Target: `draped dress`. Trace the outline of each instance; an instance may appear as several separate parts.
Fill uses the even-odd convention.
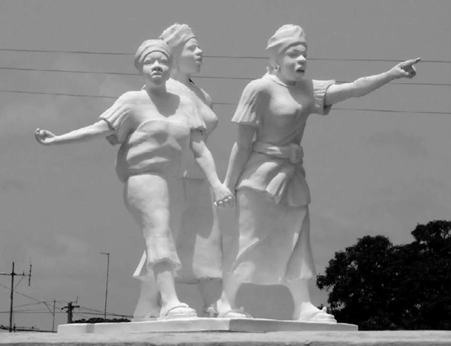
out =
[[[189,152],[184,158],[183,164],[183,177],[184,199],[180,227],[176,241],[176,247],[182,266],[176,270],[175,277],[177,282],[188,283],[196,283],[202,279],[221,279],[223,257],[221,232],[219,226],[218,213],[216,208],[213,204],[213,198],[210,186],[202,170],[195,160],[193,153]],[[205,125],[206,130],[202,133],[205,143],[209,135],[217,126],[218,118],[210,107],[210,97],[200,88],[191,84],[191,88],[171,78],[167,83],[167,90],[175,94],[187,97],[196,105],[197,113]],[[133,277],[144,279],[147,274],[145,266],[146,261],[144,253]]]
[[[126,92],[106,111],[99,117],[115,132],[106,138],[113,145],[120,145],[116,160],[116,172],[120,180],[124,185],[124,204],[142,230],[146,245],[146,267],[150,268],[155,264],[162,261],[170,261],[176,269],[181,267],[181,262],[176,250],[176,240],[179,229],[184,202],[183,173],[183,163],[190,150],[191,131],[197,130],[204,132],[205,126],[194,105],[190,100],[173,94],[169,96],[174,102],[155,105],[146,90]]]
[[[244,281],[259,284],[283,284],[294,280],[309,279],[315,276],[315,270],[310,241],[310,226],[308,205],[311,201],[309,188],[306,182],[301,143],[308,116],[313,113],[327,115],[331,107],[325,107],[324,101],[327,88],[336,82],[304,79],[294,86],[285,85],[273,75],[267,74],[261,78],[250,82],[243,92],[232,121],[239,124],[255,127],[255,134],[250,155],[236,185],[237,219],[239,232],[238,251],[232,252],[232,273],[239,275]]]

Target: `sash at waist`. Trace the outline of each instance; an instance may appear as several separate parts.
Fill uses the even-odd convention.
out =
[[[237,186],[238,189],[246,187],[261,191],[265,191],[271,195],[278,205],[284,199],[289,206],[298,207],[306,205],[310,203],[310,194],[308,186],[305,179],[305,171],[303,167],[303,150],[301,146],[297,144],[293,144],[281,147],[258,141],[253,143],[253,153],[249,159],[244,171]],[[268,158],[273,157],[273,159]]]
[[[304,157],[303,149],[300,145],[296,144],[292,144],[288,146],[281,147],[258,141],[253,143],[253,151],[280,158],[290,159],[288,160],[293,164],[297,164],[302,163],[303,155]]]

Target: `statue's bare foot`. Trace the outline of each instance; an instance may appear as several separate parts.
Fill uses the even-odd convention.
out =
[[[218,318],[240,319],[245,319],[252,318],[252,316],[251,315],[247,313],[242,309],[237,310],[231,309],[232,310],[225,311],[218,314]]]
[[[159,317],[160,313],[160,308],[155,308],[152,310],[148,311],[144,313],[135,313],[133,317],[132,322],[146,321],[150,320],[154,320]]]
[[[177,305],[171,306],[162,307],[160,314],[159,320],[167,320],[185,318],[196,318],[197,314],[195,310],[191,308],[185,303],[178,303]]]
[[[201,316],[209,318],[213,318],[218,316],[218,312],[216,306],[216,304],[214,304],[210,306],[203,306],[203,315]]]
[[[147,297],[142,295],[139,299],[134,312],[133,317],[133,321],[138,321],[151,320],[159,317],[161,308],[158,299],[150,299]]]
[[[302,322],[328,323],[337,323],[333,315],[327,313],[326,307],[321,310],[316,307],[310,303],[305,302],[301,304],[299,317],[294,316],[294,318],[292,319]]]

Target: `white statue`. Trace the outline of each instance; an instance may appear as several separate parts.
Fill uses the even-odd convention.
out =
[[[181,262],[181,267],[176,273],[175,281],[183,283],[196,284],[204,303],[203,312],[205,316],[217,315],[215,305],[222,292],[222,240],[219,225],[217,211],[213,204],[210,188],[207,179],[192,155],[184,164],[185,173],[184,177],[185,199],[186,204],[183,208],[182,225],[176,241],[178,254]],[[205,143],[209,135],[217,127],[218,119],[212,109],[212,102],[210,96],[202,89],[192,82],[191,75],[200,72],[202,61],[202,51],[191,28],[185,24],[174,24],[165,30],[160,37],[169,45],[174,55],[174,62],[167,88],[172,93],[187,97],[195,103],[199,114],[207,128],[202,134]],[[157,317],[159,312],[159,298],[152,272],[147,272],[145,265],[145,252],[134,276],[141,280],[141,293],[134,314],[134,320],[147,320]]]
[[[106,111],[100,116],[100,120],[92,125],[61,135],[55,135],[49,131],[37,129],[34,135],[40,144],[49,145],[86,141],[90,139],[105,137],[113,144],[120,144],[116,162],[116,171],[120,180],[124,183],[124,201],[127,208],[142,230],[146,247],[146,267],[154,273],[156,288],[161,296],[160,319],[171,319],[197,316],[196,312],[186,304],[180,302],[175,290],[174,271],[182,266],[177,252],[175,239],[179,230],[184,202],[183,159],[191,148],[198,163],[212,188],[215,202],[219,204],[232,204],[234,197],[219,181],[211,154],[205,145],[203,138],[206,127],[198,114],[196,106],[187,98],[168,92],[166,88],[166,82],[169,78],[172,55],[170,48],[161,40],[146,40],[138,49],[135,55],[135,66],[142,73],[147,86],[139,91],[132,91],[124,94]]]
[[[326,81],[303,79],[307,65],[307,43],[303,28],[293,25],[284,25],[269,39],[267,49],[270,60],[269,72],[261,78],[250,82],[244,90],[232,121],[238,123],[238,136],[231,153],[225,184],[232,191],[236,191],[237,217],[239,232],[239,250],[230,273],[224,274],[224,299],[219,306],[220,313],[233,317],[247,317],[236,305],[235,298],[240,286],[246,282],[265,285],[274,284],[286,285],[291,293],[294,301],[292,320],[314,322],[337,323],[333,316],[315,307],[311,302],[308,286],[308,281],[316,276],[310,242],[310,228],[309,211],[310,195],[303,166],[303,150],[300,146],[308,116],[313,113],[327,115],[333,104],[354,97],[364,96],[391,81],[400,78],[411,78],[416,74],[414,66],[420,59],[408,60],[381,74],[357,79],[353,83],[336,84],[334,80]]]

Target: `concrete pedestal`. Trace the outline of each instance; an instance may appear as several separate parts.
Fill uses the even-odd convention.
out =
[[[60,325],[58,328],[58,334],[104,334],[133,333],[180,332],[211,332],[215,331],[228,332],[249,332],[253,333],[274,332],[330,331],[358,331],[357,325],[338,323],[312,323],[263,319],[236,319],[214,318],[192,318],[190,319],[182,319],[162,321],[151,321],[120,323],[73,324]]]
[[[0,333],[0,345],[28,346],[28,345],[51,346],[59,345],[70,346],[105,346],[110,345],[157,346],[173,346],[177,345],[190,346],[280,346],[350,346],[451,346],[451,331],[376,331],[372,332],[352,331],[318,331],[314,332],[304,331],[302,332],[278,332],[256,333],[230,332],[153,333],[113,334],[59,334],[30,332],[12,333]]]

